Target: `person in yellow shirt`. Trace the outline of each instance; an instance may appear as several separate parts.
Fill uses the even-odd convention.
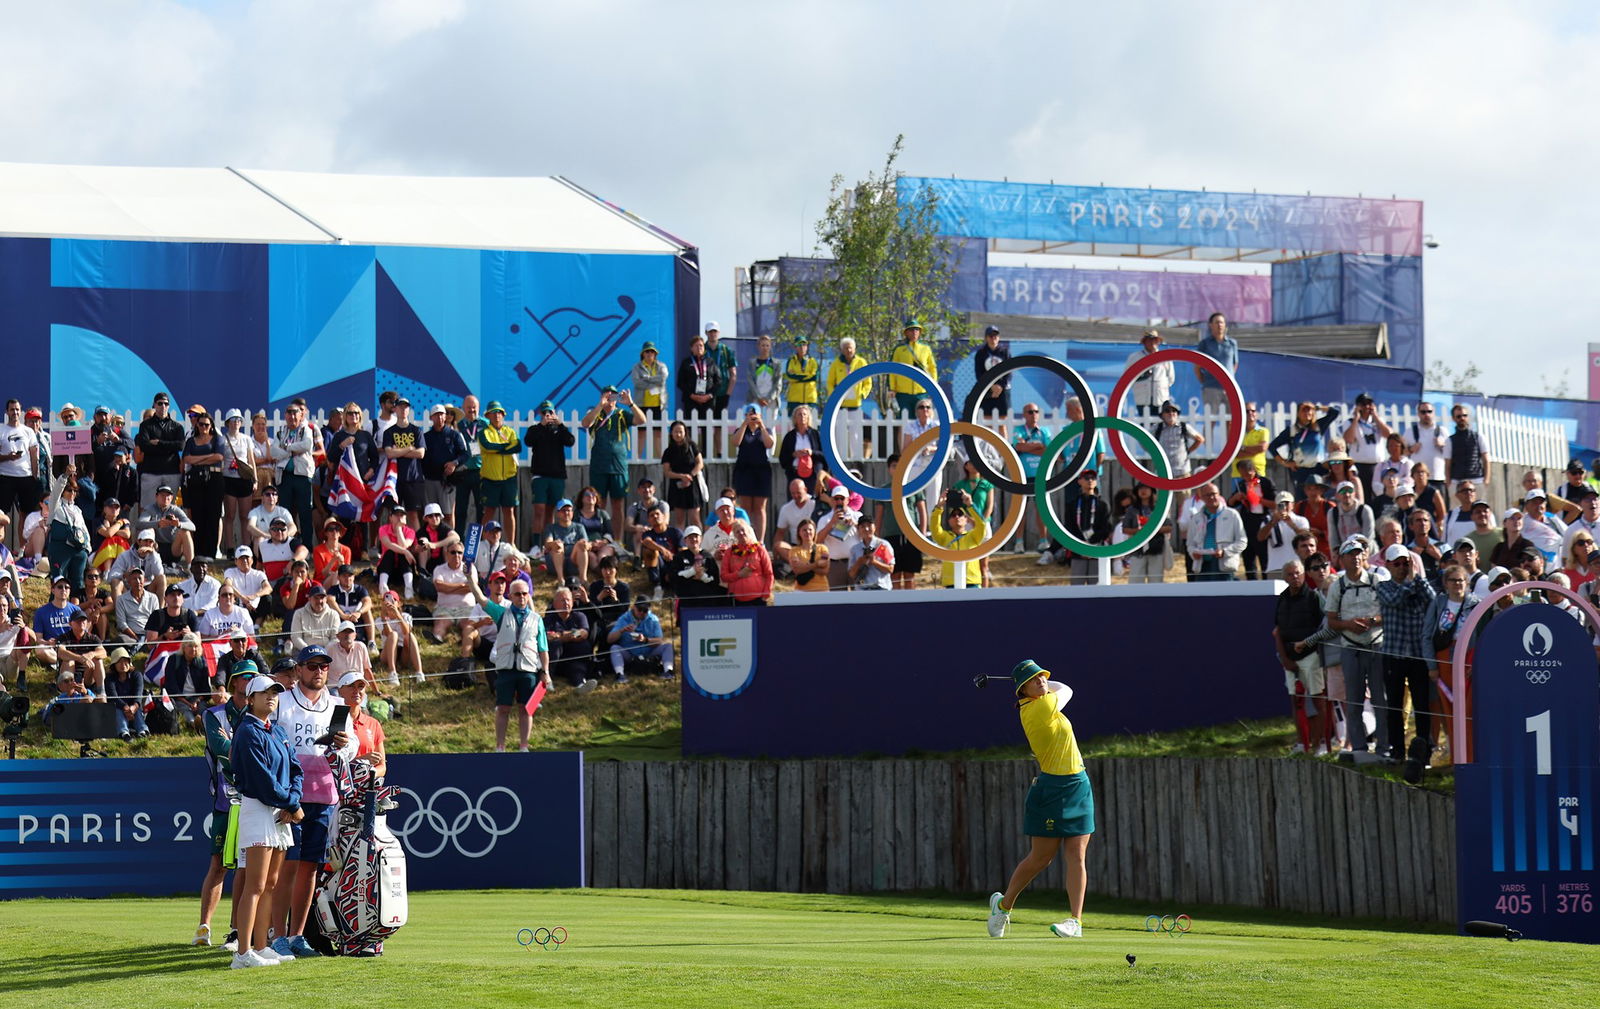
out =
[[[1265,476],[1266,448],[1269,438],[1268,430],[1260,423],[1257,405],[1247,403],[1247,414],[1245,424],[1245,430],[1239,451],[1233,462],[1232,473],[1233,478],[1242,478],[1244,474],[1240,466],[1241,461],[1249,460],[1255,464],[1257,472]]]
[[[841,411],[846,443],[845,459],[858,461],[863,458],[863,432],[861,409],[863,400],[871,395],[871,378],[856,383],[839,401],[837,409]],[[830,364],[827,374],[826,396],[831,397],[840,384],[847,381],[850,374],[868,364],[867,360],[857,353],[854,338],[844,337],[838,341],[839,354]]]
[[[479,445],[481,449],[481,488],[485,522],[497,516],[502,525],[507,543],[516,544],[516,517],[519,504],[519,488],[518,469],[521,444],[517,430],[504,422],[505,408],[497,401],[491,401],[484,411],[490,423],[479,432]]]
[[[820,361],[809,355],[809,338],[803,335],[796,338],[794,355],[788,360],[785,370],[787,413],[792,415],[796,406],[803,405],[815,406],[818,402]]]
[[[1070,917],[1049,927],[1060,938],[1081,938],[1081,921],[1086,885],[1086,848],[1094,829],[1094,805],[1089,779],[1070,722],[1062,711],[1073,695],[1070,687],[1050,680],[1050,673],[1030,658],[1015,665],[1011,674],[1017,696],[1021,723],[1040,770],[1027,795],[1023,827],[1031,842],[1031,849],[1015,868],[1005,892],[992,893],[989,904],[988,934],[993,938],[1003,938],[1016,900],[1033,879],[1052,862],[1058,847],[1065,853]]]
[[[965,550],[984,542],[989,537],[989,527],[973,511],[969,502],[949,507],[947,518],[945,505],[940,505],[929,518],[930,538],[940,547],[951,550]],[[965,569],[964,585],[969,588],[990,587],[986,558],[960,563]],[[941,586],[954,589],[958,564],[941,560]],[[964,492],[952,490],[950,494],[964,496]]]
[[[921,342],[922,327],[916,318],[906,318],[903,333],[904,341],[891,351],[891,361],[916,367],[927,373],[930,379],[937,379],[937,371],[933,355],[927,345]],[[931,393],[931,389],[925,390],[922,383],[891,374],[888,379],[890,391],[895,395],[898,412],[907,417],[913,417],[917,400]]]

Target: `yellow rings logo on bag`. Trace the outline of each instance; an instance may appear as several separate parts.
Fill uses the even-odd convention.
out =
[[[890,501],[904,535],[926,555],[953,563],[971,562],[993,554],[1016,532],[1023,518],[1023,495],[1032,493],[1050,538],[1080,557],[1115,558],[1136,552],[1152,539],[1162,524],[1152,520],[1126,540],[1115,544],[1089,544],[1070,533],[1057,517],[1052,493],[1070,484],[1089,466],[1099,431],[1111,431],[1110,446],[1120,465],[1139,481],[1155,489],[1154,515],[1167,513],[1173,491],[1190,491],[1226,473],[1243,442],[1244,396],[1232,375],[1209,356],[1184,348],[1170,348],[1137,358],[1116,382],[1109,399],[1110,416],[1096,417],[1093,396],[1080,374],[1063,362],[1040,354],[1019,355],[983,373],[967,397],[960,418],[953,417],[949,399],[926,371],[894,361],[869,364],[851,373],[851,383],[837,386],[824,408],[818,432],[821,451],[833,475],[849,490],[869,500]],[[1192,475],[1173,477],[1160,444],[1140,424],[1120,418],[1122,403],[1135,380],[1149,368],[1168,362],[1185,362],[1212,376],[1222,387],[1230,411],[1227,434],[1213,462]],[[875,487],[859,481],[834,451],[834,424],[842,398],[861,381],[883,373],[919,382],[932,404],[939,423],[913,439],[890,474],[890,487]],[[987,389],[1010,373],[1025,368],[1039,368],[1060,378],[1084,408],[1084,419],[1069,424],[1046,444],[1033,477],[1027,477],[1018,452],[997,433],[977,423],[980,402]],[[954,436],[959,436],[963,453],[982,477],[1010,495],[1006,514],[983,542],[961,549],[944,548],[926,538],[912,519],[906,498],[924,489],[948,461]],[[933,458],[914,477],[906,478],[914,459],[928,447],[934,441]],[[996,449],[1006,473],[996,472],[977,446],[979,440]],[[1154,468],[1153,473],[1138,462],[1126,444],[1135,440]],[[1052,462],[1071,448],[1071,455],[1052,477]]]

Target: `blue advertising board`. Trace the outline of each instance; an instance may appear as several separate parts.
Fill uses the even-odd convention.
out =
[[[36,896],[87,897],[121,894],[166,895],[196,891],[209,861],[212,806],[205,760],[194,758],[0,760],[0,899]],[[401,787],[399,806],[387,816],[389,825],[406,850],[410,890],[584,886],[583,758],[581,752],[515,754],[399,755],[390,758],[387,782]]]
[[[1591,637],[1567,612],[1548,604],[1530,603],[1499,612],[1481,634],[1472,667],[1474,763],[1456,765],[1458,905],[1461,922],[1483,920],[1506,923],[1530,938],[1600,943],[1600,873],[1596,866],[1596,782],[1600,775],[1600,689]]]

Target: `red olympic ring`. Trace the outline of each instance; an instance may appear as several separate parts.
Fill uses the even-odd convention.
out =
[[[1120,418],[1123,401],[1134,380],[1152,366],[1169,361],[1187,362],[1209,373],[1219,381],[1227,398],[1230,414],[1228,430],[1224,445],[1218,448],[1215,460],[1205,468],[1187,477],[1162,477],[1148,471],[1135,460],[1125,444],[1125,436],[1120,432],[1110,432],[1111,448],[1122,467],[1136,479],[1157,490],[1190,491],[1214,480],[1231,466],[1242,445],[1245,412],[1242,393],[1233,375],[1212,358],[1197,351],[1184,348],[1169,348],[1139,358],[1129,365],[1114,387],[1108,405],[1108,415]]]

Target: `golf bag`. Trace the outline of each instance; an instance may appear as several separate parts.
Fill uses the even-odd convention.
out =
[[[340,756],[329,756],[341,798],[327,861],[319,870],[311,920],[306,931],[307,940],[324,955],[381,956],[383,941],[407,923],[406,863],[403,848],[387,827],[385,814],[395,806],[396,787],[383,785],[366,761],[345,762]]]

